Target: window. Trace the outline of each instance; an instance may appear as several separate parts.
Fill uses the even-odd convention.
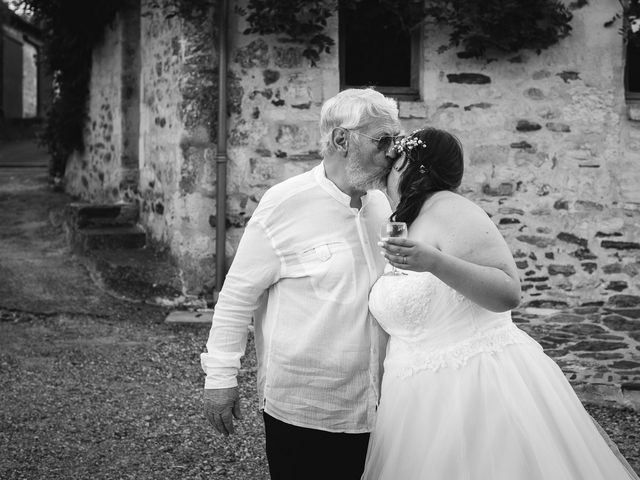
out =
[[[628,40],[626,48],[625,84],[625,98],[628,100],[635,100],[640,101],[640,41],[634,41]]]
[[[419,100],[419,70],[421,27],[416,27],[409,33],[400,29],[398,20],[381,6],[379,0],[370,0],[359,2],[354,5],[348,0],[341,0],[339,13],[340,29],[339,37],[340,57],[340,77],[341,89],[370,86],[383,93],[401,100]]]

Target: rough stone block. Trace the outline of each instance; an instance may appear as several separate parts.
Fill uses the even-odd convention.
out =
[[[580,260],[593,260],[598,258],[597,255],[593,254],[588,248],[581,248],[569,254],[579,259]]]
[[[640,330],[640,321],[628,319],[620,315],[612,314],[604,317],[602,321],[606,326],[613,330],[618,331],[636,331]]]
[[[528,150],[533,148],[533,146],[527,142],[525,141],[521,141],[519,142],[515,142],[510,144],[510,147],[514,149],[521,149]]]
[[[621,294],[613,295],[609,298],[607,303],[617,308],[622,308],[635,307],[640,306],[640,296]]]
[[[486,109],[490,108],[494,105],[493,104],[485,102],[479,102],[481,103],[476,103],[465,106],[464,109],[466,111],[470,111],[473,109]]]
[[[519,241],[530,244],[535,245],[541,248],[545,248],[555,244],[555,239],[546,237],[529,235],[520,235],[515,238]]]
[[[569,204],[567,200],[561,199],[559,200],[557,200],[554,204],[554,208],[560,210],[568,210],[569,206]]]
[[[621,291],[626,289],[629,287],[628,286],[627,282],[623,281],[619,281],[615,280],[617,281],[612,281],[604,288],[607,290],[617,291]]]
[[[634,242],[622,241],[606,240],[601,241],[601,247],[603,248],[621,250],[633,250],[640,249],[640,243]]]
[[[517,124],[516,125],[516,130],[522,132],[528,132],[540,130],[543,127],[539,124],[528,120],[518,120]]]
[[[587,239],[578,237],[572,233],[562,232],[557,235],[558,239],[565,242],[572,243],[576,244],[582,247],[587,247],[588,243]]]
[[[570,276],[576,273],[575,267],[572,265],[563,265],[553,264],[548,266],[548,271],[550,275],[559,275]]]
[[[450,83],[471,84],[486,84],[491,83],[491,78],[487,76],[482,74],[472,73],[461,73],[459,74],[446,74],[447,78]]]
[[[280,72],[275,70],[265,69],[263,72],[263,78],[266,86],[267,85],[274,83],[278,81],[280,77]]]
[[[573,347],[574,350],[593,351],[607,351],[627,348],[627,344],[623,342],[612,342],[604,340],[587,340],[576,343]]]
[[[525,308],[525,312],[531,309],[560,309],[565,308],[569,306],[567,302],[562,300],[546,299],[536,299],[528,302],[524,304],[521,308]],[[580,318],[582,317],[576,316]]]
[[[556,75],[563,79],[564,83],[569,83],[569,81],[572,81],[580,79],[579,73],[574,71],[564,71],[557,74]]]

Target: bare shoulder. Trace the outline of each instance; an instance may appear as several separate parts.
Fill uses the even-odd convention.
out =
[[[459,228],[470,228],[474,229],[483,226],[495,226],[485,211],[476,204],[470,200],[457,193],[448,191],[442,191],[435,194],[424,203],[420,215],[420,220],[430,223],[432,227],[436,226],[441,227],[448,231]]]
[[[431,231],[431,242],[444,252],[479,263],[494,263],[487,256],[492,257],[496,255],[505,261],[511,256],[505,241],[496,226],[488,215],[479,205],[457,193],[448,192],[439,192],[429,199],[424,205],[419,218],[421,229]]]

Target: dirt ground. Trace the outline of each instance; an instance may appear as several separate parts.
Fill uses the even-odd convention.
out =
[[[165,312],[155,309],[132,307],[126,318],[97,318],[80,315],[39,316],[7,311],[0,312],[0,384],[2,391],[2,409],[0,415],[0,479],[137,479],[269,479],[264,449],[262,420],[256,409],[254,356],[247,356],[242,374],[241,399],[244,417],[237,424],[239,434],[226,439],[213,433],[203,416],[201,398],[203,375],[199,365],[199,357],[207,337],[207,327],[172,327],[163,323]]]
[[[214,434],[204,419],[201,409],[201,392],[203,377],[199,364],[199,355],[206,341],[207,326],[173,326],[163,323],[165,312],[159,309],[132,305],[119,316],[103,318],[83,315],[33,315],[5,310],[0,312],[0,384],[2,391],[2,409],[0,415],[0,479],[137,479],[204,479],[265,480],[269,478],[265,458],[262,420],[258,412],[255,391],[255,357],[251,343],[244,359],[240,382],[243,417],[237,424],[238,434],[225,439]],[[636,470],[640,470],[640,420],[637,412],[617,408],[588,405],[588,409],[607,431]]]

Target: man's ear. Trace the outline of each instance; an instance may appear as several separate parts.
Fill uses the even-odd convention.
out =
[[[332,133],[331,141],[336,151],[346,156],[348,149],[348,138],[347,131],[342,128],[335,128]]]

